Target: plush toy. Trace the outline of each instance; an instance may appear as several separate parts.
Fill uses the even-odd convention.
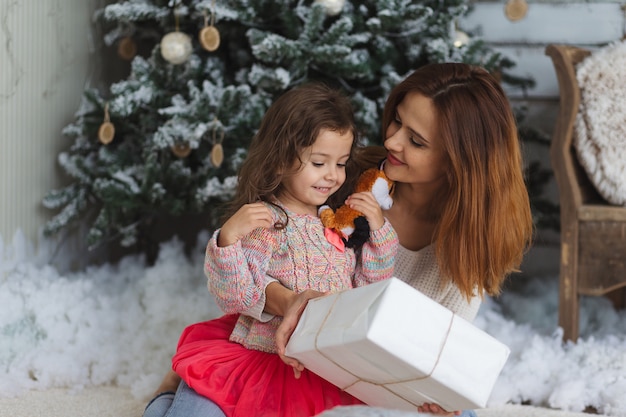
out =
[[[321,220],[326,229],[326,236],[328,240],[340,250],[344,250],[344,245],[350,248],[358,249],[368,240],[370,231],[368,222],[362,213],[345,205],[340,206],[337,210],[333,211],[329,206],[325,205],[319,208],[318,212]],[[393,182],[387,178],[383,171],[375,168],[371,168],[362,173],[356,185],[354,192],[371,191],[382,209],[389,209],[392,205],[391,193],[393,186]]]

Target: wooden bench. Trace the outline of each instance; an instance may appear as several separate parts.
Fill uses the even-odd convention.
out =
[[[561,240],[559,298],[559,324],[564,330],[563,339],[576,341],[579,334],[579,296],[607,296],[617,308],[624,307],[626,297],[626,207],[611,205],[599,195],[578,161],[573,146],[574,126],[580,103],[580,92],[576,76],[576,66],[592,53],[588,50],[568,45],[547,45],[545,52],[552,60],[557,76],[560,94],[560,106],[550,150],[550,157],[559,191]]]

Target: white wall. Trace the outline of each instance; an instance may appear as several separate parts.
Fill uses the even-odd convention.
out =
[[[592,50],[623,38],[626,34],[626,1],[612,0],[562,1],[546,0],[538,1],[528,0],[527,14],[521,20],[511,21],[506,17],[505,7],[509,0],[482,0],[474,2],[474,9],[459,25],[462,30],[478,33],[489,46],[514,60],[517,65],[510,71],[512,75],[534,78],[536,86],[524,92],[517,89],[507,88],[507,94],[515,104],[529,104],[529,124],[551,133],[553,128],[558,107],[559,94],[558,85],[552,62],[545,54],[545,47],[552,43],[576,45],[588,48]]]
[[[0,214],[0,237],[6,242],[11,240],[18,228],[24,232],[27,238],[36,244],[39,231],[51,213],[40,204],[47,191],[61,185],[61,174],[56,161],[58,153],[68,146],[61,134],[62,128],[72,121],[79,104],[82,93],[94,69],[92,63],[93,42],[91,34],[91,24],[95,1],[85,0],[0,0]]]
[[[474,5],[475,9],[460,25],[467,30],[477,29],[483,39],[495,49],[517,61],[513,74],[533,77],[537,83],[535,87],[528,91],[530,98],[539,99],[543,98],[558,99],[558,87],[551,61],[544,53],[546,45],[553,43],[569,44],[593,48],[622,38],[625,34],[624,1],[556,2],[538,2],[528,1],[528,10],[525,17],[517,21],[511,21],[506,17],[505,10],[506,1],[477,1]],[[508,91],[511,98],[521,98],[521,91]]]

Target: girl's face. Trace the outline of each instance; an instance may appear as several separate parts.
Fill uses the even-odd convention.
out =
[[[433,185],[437,187],[444,184],[446,171],[447,160],[438,134],[437,123],[437,116],[431,100],[419,93],[413,92],[407,94],[397,107],[395,118],[386,130],[386,137],[384,145],[388,152],[387,160],[384,166],[385,173],[391,180],[401,183],[420,185]]]
[[[304,149],[301,156],[302,162],[296,161],[293,167],[295,173],[284,177],[282,191],[278,197],[281,203],[291,210],[299,214],[306,214],[317,215],[317,207],[324,204],[329,197],[339,189],[346,179],[346,164],[350,156],[353,140],[352,132],[348,131],[342,134],[338,132],[325,129],[322,129],[313,145]]]

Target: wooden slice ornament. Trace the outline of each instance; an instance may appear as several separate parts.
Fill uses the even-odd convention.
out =
[[[106,145],[112,141],[115,135],[115,129],[114,125],[110,122],[110,118],[108,108],[108,102],[105,105],[105,111],[104,120],[98,130],[98,139],[102,144]]]
[[[201,44],[204,49],[210,52],[217,50],[220,44],[220,35],[218,30],[213,26],[206,26],[200,31],[199,36],[199,40]]]
[[[505,14],[510,21],[518,21],[522,19],[526,16],[528,9],[528,4],[526,0],[508,0],[505,6]]]
[[[198,37],[200,43],[204,49],[210,52],[217,50],[220,44],[220,33],[214,25],[215,15],[214,11],[215,10],[211,10],[211,22],[209,26],[208,22],[208,18],[205,10],[205,19],[204,26],[199,33]],[[213,2],[213,9],[215,6],[215,2]]]
[[[222,143],[218,143],[214,145],[210,155],[211,163],[217,168],[219,168],[223,162],[224,156]]]
[[[137,46],[134,40],[130,36],[126,36],[121,39],[118,44],[117,50],[118,56],[124,60],[129,61],[135,57],[137,53]]]
[[[191,148],[189,144],[185,142],[183,143],[177,143],[171,147],[171,151],[179,158],[184,158],[188,156],[191,152]]]
[[[219,168],[223,162],[224,158],[224,155],[222,143],[224,138],[224,130],[220,128],[220,137],[221,138],[217,139],[217,134],[218,126],[217,122],[219,121],[215,117],[215,127],[213,131],[213,147],[210,156],[210,160],[213,165],[217,168]]]

